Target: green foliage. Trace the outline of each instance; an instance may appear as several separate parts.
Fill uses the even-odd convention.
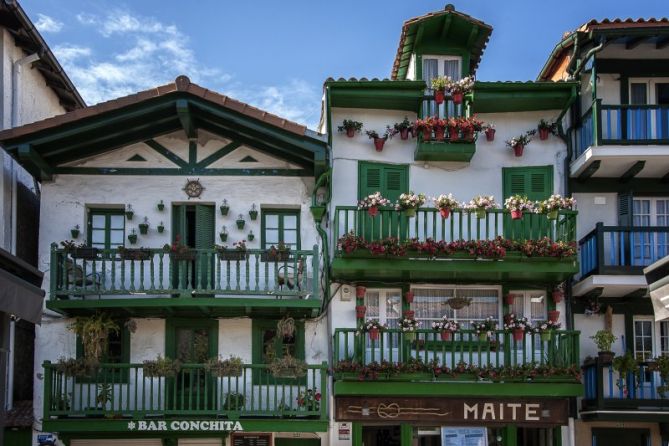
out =
[[[274,359],[268,366],[270,373],[276,377],[289,378],[300,378],[305,376],[307,371],[307,366],[304,361],[289,355],[284,355],[283,357]]]
[[[617,341],[617,337],[608,330],[599,330],[594,335],[590,337],[595,343],[600,351],[606,352],[611,351],[611,347],[613,343]]]
[[[344,119],[342,125],[338,127],[338,131],[341,132],[346,131],[350,129],[352,129],[356,132],[360,132],[361,131],[363,127],[363,123],[354,120],[350,120]]]
[[[242,359],[236,356],[230,356],[229,358],[222,360],[215,358],[209,359],[205,364],[205,370],[217,377],[237,377],[242,376],[243,368],[243,363]]]
[[[144,377],[175,377],[181,369],[181,361],[168,358],[164,358],[160,355],[154,360],[147,360],[143,362]]]
[[[243,409],[245,404],[245,397],[243,394],[235,392],[227,392],[225,396],[223,403],[223,408],[226,410],[238,411]]]
[[[119,325],[106,314],[99,313],[89,317],[80,317],[76,318],[75,322],[69,325],[68,329],[75,333],[82,341],[84,352],[84,357],[91,362],[100,362],[108,347],[108,339],[110,334],[114,333],[118,334],[120,329]]]

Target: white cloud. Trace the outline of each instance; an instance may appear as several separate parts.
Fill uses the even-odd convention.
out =
[[[53,18],[43,14],[39,13],[37,15],[38,19],[35,23],[35,27],[41,32],[48,33],[57,33],[61,31],[63,27],[63,23],[58,21]]]

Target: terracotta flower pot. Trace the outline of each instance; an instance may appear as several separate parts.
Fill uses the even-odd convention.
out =
[[[552,298],[555,304],[562,302],[563,298],[564,298],[564,294],[562,290],[553,290],[552,293]]]
[[[405,310],[403,314],[404,314],[404,317],[409,319],[413,319],[415,315],[415,311],[413,310]]]
[[[379,339],[379,335],[380,333],[378,328],[373,328],[369,330],[369,336],[370,340],[375,341],[376,341]]]
[[[452,93],[452,99],[454,104],[460,104],[463,102],[464,94],[461,92],[455,92],[457,93]]]
[[[384,138],[374,138],[374,145],[377,152],[381,152],[383,149],[386,139]]]
[[[406,303],[410,304],[413,303],[414,299],[414,293],[411,291],[407,291],[405,294],[405,299]]]
[[[366,306],[362,305],[359,305],[355,307],[356,313],[356,318],[364,318],[366,313]]]
[[[443,128],[436,128],[434,129],[435,135],[435,139],[438,141],[443,141],[445,138],[445,129]]]
[[[346,131],[346,136],[350,138],[354,137],[355,135],[355,129],[353,128],[347,128]]]
[[[441,340],[446,341],[450,341],[452,337],[452,332],[449,330],[445,330],[441,331]]]
[[[469,130],[463,133],[463,139],[470,142],[474,140],[474,132],[473,130]]]
[[[524,146],[521,144],[517,144],[517,145],[513,147],[515,157],[521,157],[523,154]]]
[[[458,129],[456,128],[449,128],[449,139],[450,141],[454,141],[459,139]]]
[[[435,90],[434,97],[436,104],[442,104],[444,101],[444,91],[442,90]]]
[[[409,135],[409,129],[407,128],[405,128],[400,130],[400,139],[403,140],[407,140]]]
[[[553,311],[548,311],[548,319],[553,322],[557,322],[559,318],[560,314],[560,311],[556,310],[551,310]]]
[[[496,130],[491,128],[487,129],[486,129],[485,133],[486,137],[486,140],[490,142],[494,141],[495,133]]]
[[[539,128],[539,134],[540,140],[547,140],[549,135],[549,129],[545,128]]]
[[[366,293],[366,287],[362,286],[357,286],[356,289],[356,298],[364,298]]]
[[[516,328],[512,330],[513,339],[515,342],[519,342],[523,340],[524,336],[524,330],[521,328]]]
[[[439,211],[442,218],[444,219],[448,219],[450,215],[450,209],[448,208],[441,208]]]
[[[373,206],[367,209],[367,211],[369,216],[373,217],[377,216],[379,211],[377,206]]]
[[[429,141],[431,138],[431,129],[424,128],[421,132],[423,141]]]
[[[517,220],[522,219],[523,211],[521,210],[512,210],[511,212],[511,216],[513,220]]]
[[[509,293],[504,297],[505,303],[505,304],[510,306],[513,305],[515,297],[511,294]]]

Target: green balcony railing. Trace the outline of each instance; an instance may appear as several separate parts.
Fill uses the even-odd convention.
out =
[[[554,330],[548,340],[542,340],[540,333],[526,333],[520,341],[514,340],[511,332],[502,330],[491,331],[489,336],[482,339],[474,330],[459,330],[448,340],[442,340],[441,333],[431,330],[421,329],[409,334],[398,329],[389,329],[380,331],[378,340],[372,340],[368,333],[360,333],[355,329],[336,329],[334,336],[334,354],[335,364],[339,361],[353,361],[364,366],[373,363],[380,363],[386,361],[392,363],[417,363],[428,364],[455,369],[459,363],[484,368],[516,367],[526,365],[545,365],[560,368],[579,367],[579,331]]]
[[[430,238],[436,241],[481,240],[490,240],[501,237],[513,240],[537,240],[547,236],[554,241],[575,242],[577,211],[561,210],[556,220],[548,220],[546,215],[527,213],[519,220],[512,220],[507,210],[498,209],[487,210],[485,218],[478,218],[475,213],[460,209],[453,209],[448,219],[443,219],[436,208],[419,208],[415,217],[409,218],[393,209],[380,209],[376,217],[369,217],[366,210],[358,210],[356,206],[337,206],[335,212],[334,228],[336,241],[343,235],[352,231],[369,241],[382,239],[388,237],[395,237],[401,240],[416,238],[423,240]]]
[[[214,249],[194,249],[177,256],[160,248],[146,248],[121,250],[86,248],[63,250],[53,244],[51,252],[50,285],[50,298],[55,299],[76,296],[133,295],[154,296],[191,296],[195,295],[214,296],[225,295],[239,296],[248,295],[319,299],[319,249],[316,245],[310,250],[299,250],[286,253],[272,253],[262,250],[249,250],[242,252],[232,250],[221,252]]]
[[[299,378],[275,377],[267,371],[267,365],[255,364],[244,365],[239,376],[215,376],[207,371],[203,364],[184,364],[175,377],[153,377],[145,376],[143,364],[101,364],[85,376],[71,376],[59,369],[58,364],[45,361],[44,366],[44,419],[93,417],[124,418],[134,419],[147,417],[160,418],[191,416],[221,416],[234,419],[241,417],[304,418],[327,419],[327,363],[308,365],[306,376]]]

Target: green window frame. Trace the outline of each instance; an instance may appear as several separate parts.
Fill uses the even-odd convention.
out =
[[[89,246],[101,249],[110,249],[125,245],[125,214],[124,209],[104,209],[90,208],[88,211],[87,234],[87,242]],[[103,235],[101,240],[98,234]]]
[[[277,320],[253,320],[252,325],[252,364],[268,364],[268,359],[266,355],[267,348],[278,358],[283,357],[287,346],[282,339],[276,336]],[[300,379],[280,378],[273,378],[266,369],[253,369],[253,384],[265,384],[271,381],[281,384],[288,384],[295,383],[306,384],[306,376]],[[305,360],[305,344],[304,321],[295,321],[295,333],[292,344],[289,344],[293,346],[292,356],[298,359]],[[269,337],[273,338],[271,344],[267,342]]]
[[[124,320],[116,320],[119,327],[118,333],[111,333],[108,339],[107,352],[100,362],[106,364],[130,364],[130,333]],[[103,372],[98,373],[97,380],[109,383],[115,383],[124,384],[128,383],[129,375],[129,369],[125,368],[111,372],[108,368]],[[83,344],[81,339],[78,335],[76,338],[76,359],[83,359],[84,355],[83,348]],[[78,378],[78,381],[82,382],[93,381],[90,378]],[[118,351],[118,354],[110,356],[108,352]]]
[[[261,209],[261,249],[269,249],[272,245],[277,246],[280,242],[288,245],[293,251],[301,249],[301,245],[300,228],[301,224],[300,219],[300,210],[296,209]],[[289,232],[295,232],[294,238],[289,236]],[[294,224],[291,223],[294,218]]]

